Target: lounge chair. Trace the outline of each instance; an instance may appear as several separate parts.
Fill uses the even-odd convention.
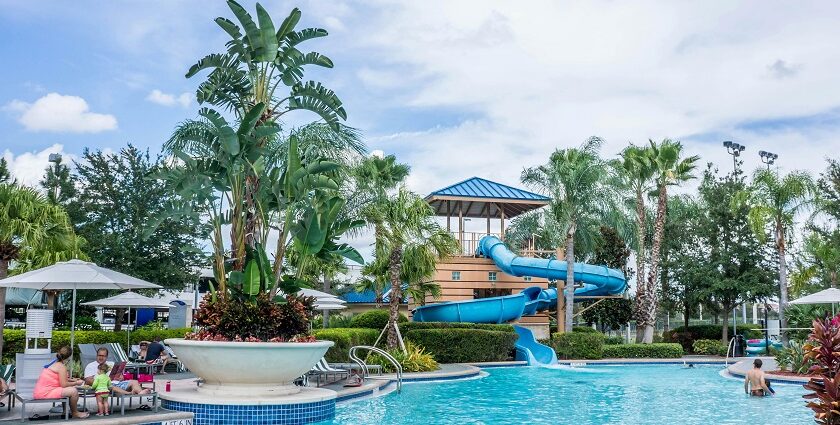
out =
[[[362,371],[360,367],[357,363],[332,363],[331,366],[340,369],[344,369],[352,371],[357,371],[361,374]],[[378,375],[382,375],[382,366],[377,364],[365,364],[365,365],[369,373],[375,373]]]
[[[338,380],[341,376],[345,377],[349,377],[351,371],[343,369],[337,369],[332,367],[327,363],[326,359],[322,357],[316,365],[312,369],[309,374],[316,377],[316,385],[320,386],[320,382],[321,376],[328,380],[331,375]]]
[[[16,353],[16,364],[14,368],[16,386],[14,390],[9,391],[7,407],[9,412],[14,405],[16,400],[21,403],[21,422],[25,422],[28,418],[26,411],[27,404],[37,404],[50,403],[54,406],[61,403],[63,410],[65,420],[69,420],[70,409],[69,408],[69,397],[65,397],[50,399],[35,399],[33,395],[35,384],[39,377],[44,365],[50,362],[54,357],[52,353],[34,354]]]

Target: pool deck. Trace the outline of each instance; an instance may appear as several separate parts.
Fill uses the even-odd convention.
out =
[[[752,363],[755,358],[744,358],[744,359],[728,367],[727,369],[730,375],[740,378],[744,378],[749,370],[753,368],[753,364]],[[808,382],[810,378],[806,377],[781,375],[770,373],[764,373],[770,381],[775,383],[798,384],[804,384]],[[778,366],[774,358],[770,357],[758,357],[764,362],[762,370],[777,370]]]
[[[356,387],[343,387],[344,379],[330,384],[320,387],[330,389],[337,392],[336,401],[341,402],[368,396],[375,396],[396,390],[397,374],[387,374],[377,375],[369,375],[362,386]],[[439,370],[430,372],[412,373],[403,373],[402,378],[402,383],[437,381],[473,378],[481,376],[481,369],[477,366],[465,364],[441,364]],[[525,362],[512,362],[516,364]]]

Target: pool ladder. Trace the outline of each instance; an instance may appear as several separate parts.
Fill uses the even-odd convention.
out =
[[[397,389],[398,393],[401,392],[402,376],[402,366],[395,358],[386,351],[372,346],[355,346],[350,348],[349,353],[349,358],[358,365],[362,371],[364,377],[368,377],[369,373],[366,363],[356,355],[358,350],[364,350],[378,354],[385,358],[395,367],[397,379]]]
[[[736,338],[737,337],[732,337],[729,342],[727,349],[726,356],[725,365],[728,369],[728,360],[730,356],[730,351],[733,355],[733,360],[734,358],[734,345]]]

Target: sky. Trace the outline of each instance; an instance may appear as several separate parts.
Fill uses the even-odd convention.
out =
[[[747,146],[742,157],[746,171],[760,167],[759,150],[777,152],[780,171],[799,169],[819,173],[840,149],[840,86],[837,82],[840,2],[719,1],[689,2],[539,1],[426,1],[419,2],[351,1],[267,1],[263,3],[278,23],[296,6],[303,10],[301,25],[327,28],[331,36],[310,42],[307,47],[331,57],[336,68],[308,73],[337,92],[348,110],[348,124],[362,131],[369,149],[394,154],[413,168],[407,184],[422,195],[475,175],[515,186],[522,168],[543,163],[554,149],[577,146],[592,135],[604,138],[603,155],[612,158],[627,144],[670,138],[682,141],[687,154],[696,154],[728,171],[733,164],[721,142],[728,139]],[[223,1],[16,1],[0,0],[0,54],[6,65],[0,68],[0,154],[10,162],[12,173],[24,183],[35,184],[43,173],[50,152],[76,158],[86,149],[117,150],[129,143],[157,152],[179,122],[197,115],[194,92],[201,79],[183,77],[189,66],[206,54],[223,51],[226,35],[212,20],[219,16],[235,19]],[[298,125],[318,118],[301,111],[287,125]],[[253,12],[254,3],[242,3]]]

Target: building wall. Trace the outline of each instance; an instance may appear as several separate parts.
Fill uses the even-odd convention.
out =
[[[538,286],[544,289],[548,288],[548,279],[534,277],[530,278],[512,276],[501,271],[490,259],[470,257],[453,257],[437,264],[434,280],[441,286],[441,298],[437,299],[427,298],[427,303],[471,300],[488,296],[504,295],[506,293],[515,294],[528,287]],[[539,332],[540,336],[548,334],[548,314],[539,312],[537,315],[524,317],[518,322],[545,328],[544,332]],[[490,279],[490,272],[495,272],[495,281]]]

